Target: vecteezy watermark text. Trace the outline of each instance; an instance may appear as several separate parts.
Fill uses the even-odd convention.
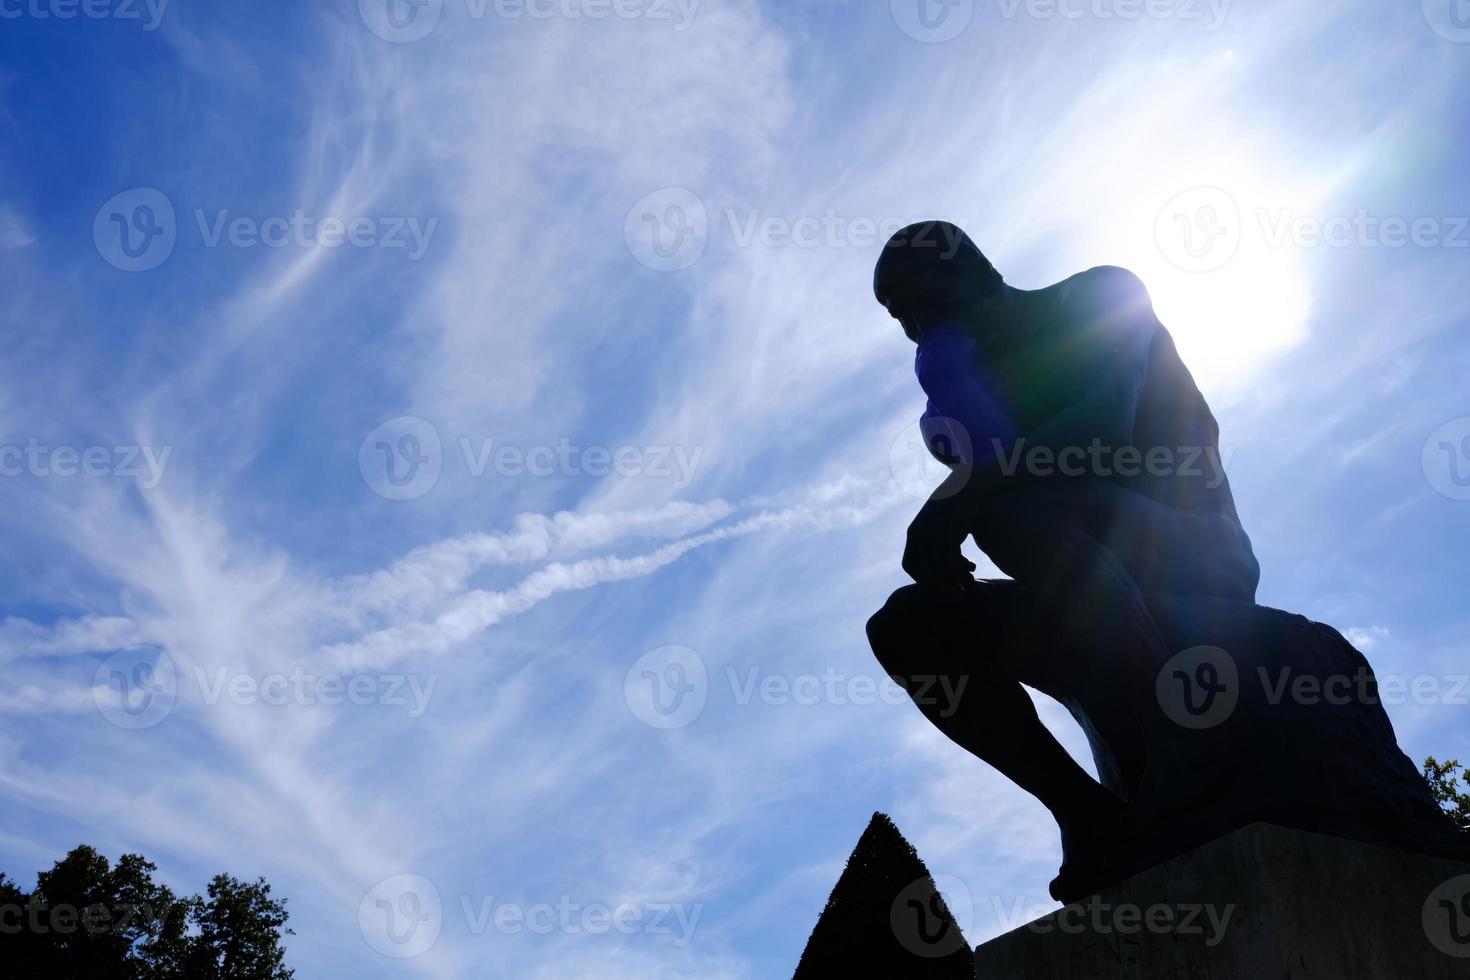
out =
[[[691,942],[704,908],[699,904],[656,902],[583,902],[565,894],[552,901],[527,902],[498,900],[496,896],[461,893],[455,904],[468,934],[478,937],[492,931],[504,935],[577,935],[638,934],[669,939],[674,946],[682,947]],[[384,956],[403,959],[422,955],[435,944],[444,927],[447,908],[435,883],[420,874],[399,874],[379,882],[369,890],[359,905],[359,927],[369,945]]]
[[[219,209],[210,214],[197,208],[193,213],[202,240],[206,248],[215,248],[224,243],[237,248],[283,248],[288,246],[336,248],[345,244],[357,248],[406,248],[408,260],[417,260],[426,253],[439,219],[432,216],[425,221],[415,216],[396,216],[316,217],[297,209],[289,216],[258,218],[251,216],[231,216],[229,209]]]
[[[689,487],[705,453],[703,447],[679,445],[610,446],[577,444],[564,437],[553,443],[527,446],[501,442],[496,437],[476,438],[460,436],[456,447],[465,472],[472,478],[635,478],[671,481],[675,490]],[[370,489],[387,499],[400,501],[421,498],[437,485],[447,462],[445,448],[437,427],[422,418],[406,416],[384,422],[367,435],[359,447],[358,459],[361,476]]]
[[[136,479],[142,489],[155,489],[161,481],[172,450],[169,446],[160,447],[129,445],[99,446],[49,446],[33,436],[24,445],[0,444],[0,477],[14,478],[22,476],[72,478],[76,477]]]
[[[16,935],[23,932],[33,935],[53,934],[67,936],[81,932],[91,936],[106,935],[125,935],[142,923],[163,924],[177,910],[173,907],[154,907],[145,903],[123,902],[113,904],[95,903],[80,907],[70,903],[49,904],[39,897],[31,895],[26,903],[0,903],[0,935]]]
[[[438,217],[357,215],[313,215],[298,207],[288,214],[262,216],[233,214],[229,208],[194,209],[191,216],[203,248],[342,248],[403,250],[411,262],[426,255],[439,221]],[[116,194],[100,207],[93,220],[93,240],[99,254],[112,266],[127,272],[146,272],[163,264],[173,252],[180,233],[178,217],[171,199],[156,188],[138,187]]]
[[[829,666],[820,674],[807,673],[790,676],[762,671],[758,666],[747,667],[742,674],[734,665],[726,665],[725,675],[736,704],[747,705],[755,701],[769,705],[868,705],[876,703],[899,704],[910,701],[922,707],[934,707],[940,717],[948,718],[956,712],[970,679],[968,675],[913,675],[906,678],[895,676],[849,675]]]
[[[1247,243],[1259,250],[1307,249],[1470,249],[1470,215],[1385,214],[1361,207],[1349,212],[1328,213],[1304,211],[1294,207],[1258,207],[1247,211],[1230,191],[1218,186],[1199,186],[1179,192],[1166,203],[1155,220],[1156,245],[1167,260],[1184,271],[1199,273],[1213,272],[1230,264]]]
[[[1035,20],[1081,20],[1085,19],[1122,21],[1169,20],[1184,22],[1200,22],[1206,31],[1217,31],[1224,25],[1234,0],[995,0],[1004,19],[1013,20],[1023,17]]]
[[[996,9],[1004,20],[1018,19],[1075,21],[1084,19],[1131,22],[1146,20],[1167,20],[1202,23],[1206,31],[1216,31],[1224,24],[1234,0],[995,0]],[[934,44],[950,41],[964,33],[975,17],[978,0],[889,0],[891,16],[901,31],[917,41]]]
[[[1217,489],[1227,481],[1226,469],[1234,450],[1223,450],[1218,446],[1114,446],[1095,436],[1087,446],[1032,444],[1026,436],[1010,442],[992,437],[988,449],[976,454],[964,424],[955,419],[931,416],[905,428],[890,448],[889,465],[895,481],[915,498],[927,500],[938,494],[958,494],[961,485],[943,486],[954,467],[976,464],[991,467],[1007,480],[1021,475],[1037,478],[1135,479],[1142,476],[1195,480],[1206,489]]]
[[[503,21],[547,21],[555,19],[575,21],[604,21],[610,19],[671,24],[674,31],[683,33],[692,26],[701,0],[462,0],[464,17],[473,22],[491,17]],[[369,30],[383,40],[395,43],[409,43],[421,40],[433,33],[444,13],[447,0],[358,0],[360,16]]]
[[[1118,477],[1127,479],[1141,476],[1203,478],[1208,489],[1216,489],[1225,482],[1227,457],[1217,446],[1169,447],[1157,446],[1144,449],[1132,446],[1112,447],[1095,437],[1088,446],[1027,446],[1027,438],[1021,437],[1009,449],[1001,439],[991,439],[991,447],[1002,476],[1012,477],[1023,471],[1029,476],[1042,477],[1059,476],[1071,478],[1092,477],[1103,479]]]
[[[1421,675],[1376,674],[1363,665],[1350,672],[1312,673],[1289,664],[1275,666],[1257,665],[1251,670],[1242,670],[1230,652],[1215,646],[1199,646],[1178,653],[1163,665],[1156,679],[1156,696],[1167,718],[1182,727],[1197,730],[1217,727],[1231,718],[1242,698],[1274,708],[1286,705],[1339,708],[1415,705],[1470,705],[1470,674]]]
[[[556,444],[527,447],[504,444],[497,446],[494,438],[481,440],[477,443],[463,436],[459,441],[469,474],[479,478],[489,473],[504,477],[532,476],[537,477],[565,476],[569,477],[646,476],[673,478],[675,489],[687,488],[704,452],[701,447],[665,446],[580,446],[562,438]]]
[[[1233,902],[1221,908],[1209,903],[1187,903],[1175,905],[1160,902],[1143,907],[1132,903],[1111,903],[1094,894],[1086,902],[1066,906],[1051,916],[1029,923],[1026,928],[1038,934],[1048,934],[1054,930],[1071,935],[1090,933],[1094,935],[1120,934],[1129,935],[1140,933],[1205,936],[1206,947],[1216,947],[1223,939],[1235,910]]]
[[[424,715],[438,681],[438,675],[394,674],[344,674],[308,672],[299,662],[287,673],[275,672],[258,675],[242,673],[223,666],[208,671],[203,667],[195,667],[195,678],[204,704],[214,706],[224,701],[243,706],[261,704],[269,706],[299,705],[303,706],[378,705],[407,707],[410,720]]]
[[[483,896],[477,900],[463,894],[460,904],[471,935],[482,935],[490,929],[505,935],[523,934],[604,935],[615,932],[625,935],[637,934],[670,937],[672,945],[682,947],[691,941],[704,907],[679,903],[632,903],[578,902],[563,894],[554,902],[517,903],[496,901],[495,896]]]
[[[115,652],[99,664],[93,677],[92,696],[100,714],[115,725],[128,730],[150,729],[169,717],[188,678],[197,685],[197,702],[212,708],[226,702],[238,706],[377,706],[406,708],[410,720],[424,716],[437,685],[438,675],[390,673],[342,673],[312,670],[298,662],[285,671],[245,672],[223,665],[212,668],[196,665],[192,672],[181,672],[168,652],[152,644],[141,644]]]
[[[0,0],[0,20],[34,19],[39,20],[73,20],[79,17],[89,20],[139,21],[146,32],[157,30],[170,0]]]
[[[643,266],[661,272],[676,272],[693,266],[704,254],[711,238],[723,227],[723,234],[734,248],[796,249],[841,248],[871,249],[889,240],[895,233],[918,220],[913,216],[845,214],[832,207],[819,214],[778,214],[755,209],[726,209],[713,219],[701,195],[685,187],[665,187],[652,192],[636,202],[626,215],[624,229],[625,243],[631,255]],[[939,227],[927,238],[916,236],[907,243],[912,247],[934,249],[940,258],[950,258],[963,243],[954,232]]]
[[[1396,674],[1376,675],[1365,667],[1359,667],[1353,674],[1334,674],[1323,677],[1294,671],[1289,665],[1272,671],[1265,667],[1258,667],[1257,672],[1268,703],[1274,706],[1287,702],[1307,706],[1322,704],[1339,707],[1353,704],[1398,706],[1408,704],[1470,706],[1470,674],[1440,675],[1423,674],[1410,677]]]
[[[968,674],[913,674],[906,677],[843,672],[829,665],[820,673],[783,674],[752,666],[726,665],[720,677],[728,690],[730,702],[740,707],[756,704],[771,706],[865,706],[879,703],[897,705],[911,702],[944,719],[956,714],[971,680]],[[712,694],[710,673],[702,657],[693,649],[676,644],[650,650],[635,661],[625,674],[624,698],[632,714],[649,727],[667,730],[687,727],[702,714]]]

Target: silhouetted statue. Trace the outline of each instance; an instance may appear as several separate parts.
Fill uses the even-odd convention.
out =
[[[942,732],[1037,797],[1059,822],[1065,860],[1051,892],[1068,902],[1246,823],[1261,820],[1442,853],[1470,855],[1465,836],[1448,828],[1412,763],[1399,750],[1366,661],[1331,628],[1254,604],[1260,569],[1236,511],[1218,447],[1218,426],[1137,277],[1122,269],[1101,266],[1035,292],[1010,287],[963,231],[947,222],[926,222],[903,229],[886,244],[875,271],[875,295],[917,345],[915,372],[930,402],[920,425],[930,451],[952,470],[910,525],[903,566],[916,583],[897,591],[867,625],[876,657]],[[1089,737],[1100,783],[1074,762],[1039,718],[1023,684],[1049,694],[1069,709]],[[1326,704],[1283,692],[1302,677],[1324,679],[1357,678],[1349,697]],[[1009,579],[976,583],[960,548],[968,535]],[[960,705],[943,704],[932,695],[937,689],[964,691]],[[953,674],[949,688],[932,681]]]

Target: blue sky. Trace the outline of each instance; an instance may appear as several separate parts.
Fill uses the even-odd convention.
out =
[[[1264,569],[1260,601],[1331,623],[1357,640],[1383,675],[1422,687],[1388,707],[1407,752],[1467,757],[1464,562],[1470,543],[1470,359],[1469,25],[1463,0],[1368,4],[991,0],[860,2],[505,2],[337,0],[316,4],[128,3],[0,2],[1,451],[0,868],[23,883],[78,842],[149,855],[169,884],[194,892],[216,871],[267,877],[292,906],[289,958],[301,977],[759,977],[790,970],[848,851],[874,809],[892,813],[980,941],[1043,909],[1060,848],[1044,811],[882,691],[861,624],[903,578],[897,560],[928,471],[911,467],[912,428],[923,408],[907,342],[869,295],[870,266],[887,229],[941,216],[962,223],[1014,285],[1035,288],[1104,262],[1139,273],[1221,420],[1233,487]],[[1044,712],[1080,753],[1077,730],[1049,703]]]

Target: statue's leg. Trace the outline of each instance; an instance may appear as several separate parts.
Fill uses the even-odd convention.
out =
[[[1006,672],[1066,705],[1088,733],[1102,781],[1121,796],[1131,797],[1139,788],[1147,766],[1148,724],[1157,712],[1153,702],[1156,673],[1168,658],[1167,646],[1136,582],[1115,555],[1094,537],[1082,520],[1085,486],[1063,485],[1052,488],[1031,486],[989,499],[974,530],[977,544],[1000,569],[1016,580],[1021,610],[1013,641],[999,653],[1015,657]]]
[[[1075,762],[1041,721],[1031,699],[1008,666],[1016,660],[1012,653],[992,657],[991,653],[1014,645],[1017,602],[1015,583],[981,583],[964,594],[915,585],[898,590],[866,626],[874,652],[885,670],[907,689],[915,704],[942,733],[1039,799],[1053,813],[1066,836],[1070,828],[1088,825],[1118,802]]]

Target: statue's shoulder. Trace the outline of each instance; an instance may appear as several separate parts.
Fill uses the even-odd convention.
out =
[[[1141,279],[1131,271],[1121,267],[1105,265],[1092,268],[1064,280],[1056,288],[1071,302],[1083,304],[1099,312],[1116,310],[1120,311],[1143,307],[1151,307],[1151,299]]]
[[[1149,344],[1161,328],[1154,314],[1151,299],[1142,281],[1132,271],[1116,266],[1098,266],[1077,274],[1051,287],[1057,302],[1058,322],[1068,324],[1068,329],[1102,340],[1114,347],[1131,347]]]

